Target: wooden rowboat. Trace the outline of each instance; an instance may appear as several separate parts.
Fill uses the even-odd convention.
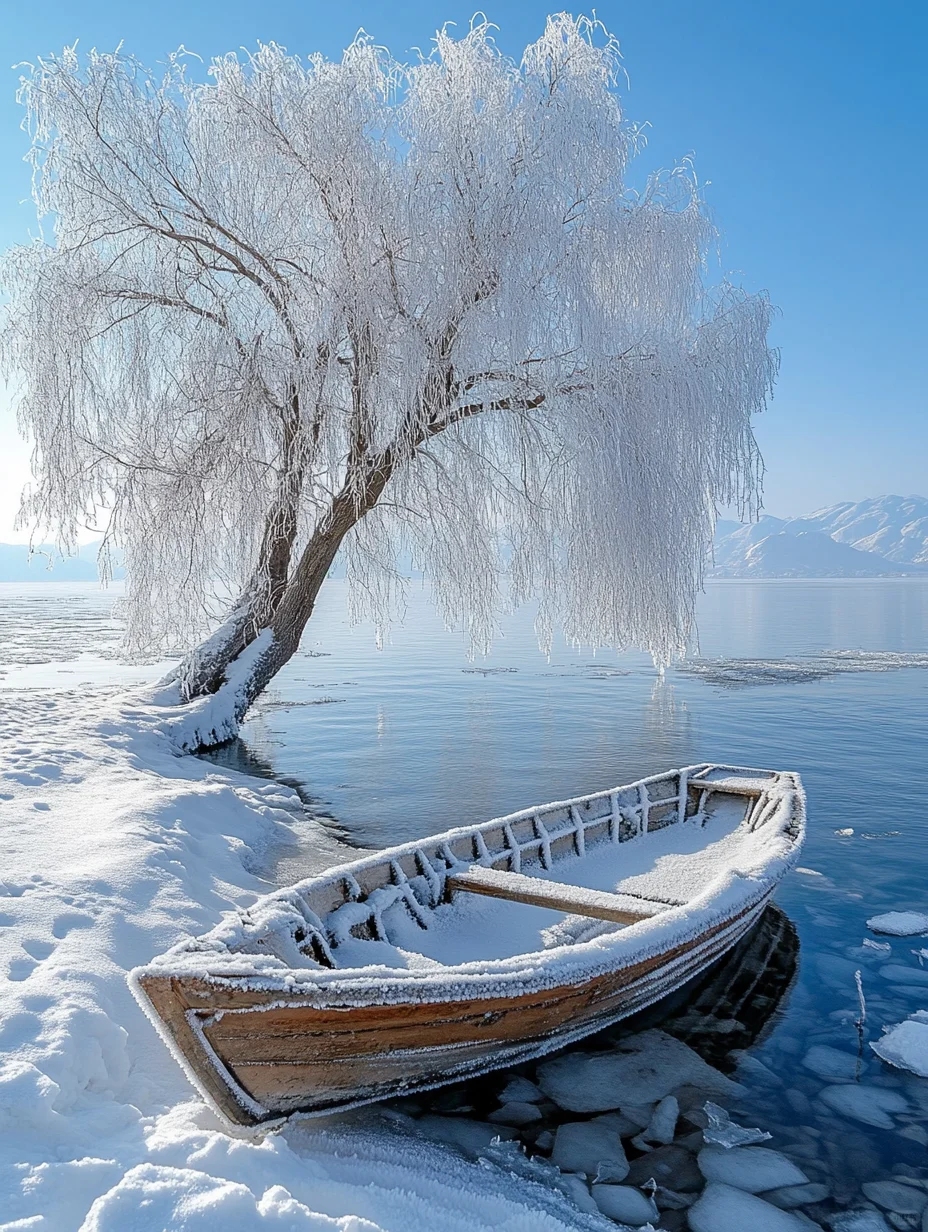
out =
[[[698,975],[745,936],[762,913],[779,880],[795,861],[804,835],[805,797],[796,774],[703,764],[650,777],[609,791],[538,807],[365,857],[263,898],[201,938],[180,944],[130,977],[134,991],[197,1088],[232,1122],[254,1125],[297,1112],[320,1114],[439,1085],[545,1054],[651,1005]]]

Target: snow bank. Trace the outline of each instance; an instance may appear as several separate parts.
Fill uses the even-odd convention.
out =
[[[376,1112],[265,1136],[230,1136],[198,1101],[127,988],[126,972],[187,936],[215,926],[224,911],[242,910],[271,888],[255,874],[267,846],[292,838],[298,803],[289,789],[221,771],[197,760],[175,756],[177,713],[152,704],[152,694],[119,697],[102,688],[88,693],[7,693],[0,716],[0,801],[4,830],[4,857],[0,877],[0,1127],[0,1222],[37,1232],[140,1232],[277,1229],[406,1232],[502,1228],[510,1232],[614,1228],[599,1215],[582,1214],[560,1194],[487,1165],[481,1168],[446,1148],[388,1127]]]

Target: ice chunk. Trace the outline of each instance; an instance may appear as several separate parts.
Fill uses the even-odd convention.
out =
[[[701,1197],[688,1211],[689,1226],[692,1232],[797,1232],[805,1232],[809,1224],[790,1212],[782,1210],[759,1198],[740,1189],[716,1182],[708,1184]]]
[[[828,1107],[842,1115],[869,1125],[886,1129],[894,1129],[894,1122],[889,1114],[908,1110],[907,1101],[895,1091],[869,1086],[848,1084],[825,1087],[820,1094],[820,1098]]]
[[[657,1104],[641,1137],[648,1143],[668,1144],[673,1141],[677,1119],[679,1114],[679,1105],[677,1099],[672,1095],[664,1098]]]
[[[662,1099],[679,1086],[690,1083],[712,1094],[730,1098],[743,1093],[743,1088],[706,1063],[688,1046],[659,1030],[649,1030],[621,1041],[618,1049],[606,1052],[585,1054],[567,1053],[541,1065],[538,1070],[539,1085],[561,1108],[576,1112],[603,1111],[625,1105],[647,1103]]]
[[[610,1179],[620,1180],[626,1178],[629,1167],[619,1135],[610,1117],[578,1122],[566,1122],[557,1128],[551,1162],[563,1171],[581,1172],[593,1177],[606,1164],[610,1170]]]
[[[659,1215],[657,1207],[653,1201],[639,1190],[625,1185],[597,1184],[592,1187],[592,1196],[600,1212],[617,1221],[635,1227],[640,1227],[658,1219]]]
[[[803,1066],[824,1080],[831,1082],[854,1081],[858,1075],[858,1057],[827,1045],[813,1045],[803,1058]]]
[[[928,1011],[918,1011],[908,1019],[892,1028],[880,1040],[869,1043],[872,1050],[883,1060],[895,1066],[909,1070],[921,1077],[928,1077]]]
[[[895,911],[875,916],[867,920],[867,926],[872,930],[878,933],[900,936],[907,936],[928,934],[928,914],[914,911]]]
[[[708,1124],[702,1135],[705,1141],[728,1149],[739,1146],[770,1140],[771,1134],[758,1128],[743,1127],[732,1121],[726,1110],[708,1100],[704,1106]]]
[[[516,1076],[509,1081],[499,1094],[499,1099],[502,1104],[513,1102],[536,1103],[543,1099],[543,1094],[540,1089],[535,1083],[524,1077]]]
[[[861,1186],[863,1192],[868,1199],[884,1209],[905,1215],[919,1215],[928,1205],[928,1193],[896,1180],[867,1182]]]
[[[807,1184],[810,1179],[798,1166],[780,1152],[759,1146],[743,1146],[730,1149],[717,1146],[708,1146],[698,1153],[698,1166],[708,1181],[719,1182],[752,1193],[788,1186]]]
[[[893,983],[928,986],[928,971],[920,967],[910,967],[903,964],[889,964],[879,968],[879,974],[884,978]]]

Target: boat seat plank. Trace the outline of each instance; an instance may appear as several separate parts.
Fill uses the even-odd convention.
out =
[[[464,871],[448,873],[447,886],[451,892],[462,891],[547,908],[561,912],[600,919],[623,924],[632,924],[667,910],[667,904],[642,901],[639,907],[630,906],[627,897],[611,893],[480,866],[473,866]]]

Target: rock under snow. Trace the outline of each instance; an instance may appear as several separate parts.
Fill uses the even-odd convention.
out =
[[[447,1117],[435,1115],[427,1115],[415,1121],[415,1128],[429,1138],[454,1145],[469,1155],[474,1156],[496,1139],[512,1139],[516,1136],[515,1130],[505,1125],[487,1123],[460,1117]]]
[[[691,1232],[804,1232],[809,1224],[792,1213],[782,1210],[759,1198],[742,1190],[722,1183],[713,1182],[707,1185],[700,1199],[687,1211]]]
[[[626,1185],[597,1184],[592,1187],[592,1196],[599,1211],[618,1222],[627,1224],[637,1228],[657,1220],[660,1214],[654,1202],[639,1190]]]
[[[867,920],[867,926],[875,932],[890,935],[902,936],[921,935],[928,934],[928,914],[912,911],[895,911],[875,916]]]
[[[752,1193],[789,1186],[806,1184],[810,1179],[800,1168],[780,1152],[759,1146],[742,1146],[729,1149],[718,1146],[708,1146],[698,1153],[699,1168],[708,1181],[722,1183]]]
[[[538,1070],[538,1081],[543,1091],[561,1107],[574,1112],[605,1111],[629,1104],[643,1104],[662,1099],[683,1084],[699,1086],[709,1094],[732,1097],[743,1093],[743,1088],[705,1062],[688,1046],[659,1030],[649,1030],[622,1040],[618,1049],[600,1053],[561,1055],[541,1065]]]
[[[579,1122],[567,1122],[558,1127],[550,1161],[563,1171],[584,1173],[593,1177],[600,1171],[602,1165],[607,1165],[610,1172],[610,1179],[621,1180],[627,1176],[629,1165],[615,1123],[608,1117]]]
[[[910,1018],[892,1028],[878,1041],[871,1041],[870,1047],[881,1059],[897,1067],[906,1069],[922,1077],[928,1077],[928,1012],[919,1011]]]
[[[849,1084],[825,1087],[820,1094],[821,1100],[835,1112],[868,1125],[886,1129],[894,1129],[894,1122],[889,1114],[906,1111],[908,1107],[907,1101],[895,1091],[869,1086]]]
[[[819,1077],[830,1082],[853,1081],[857,1078],[858,1057],[827,1045],[813,1045],[804,1056],[802,1065]]]
[[[928,1205],[928,1193],[920,1189],[895,1181],[877,1181],[864,1183],[861,1188],[867,1198],[885,1210],[907,1215],[920,1215]]]
[[[664,1098],[657,1105],[648,1123],[641,1136],[647,1143],[668,1144],[673,1141],[677,1121],[679,1114],[679,1105],[677,1099],[672,1095]]]

